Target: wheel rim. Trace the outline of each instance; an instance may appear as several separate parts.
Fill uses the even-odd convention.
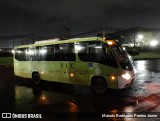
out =
[[[39,74],[34,74],[33,76],[33,80],[35,84],[39,84],[40,83],[40,79]]]
[[[96,82],[95,87],[97,90],[104,90],[104,85],[100,82]]]
[[[104,80],[98,79],[94,82],[93,86],[94,90],[99,93],[103,93],[106,92],[106,87],[107,89],[106,82],[105,84]]]

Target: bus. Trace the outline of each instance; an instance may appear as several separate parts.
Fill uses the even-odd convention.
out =
[[[135,79],[135,73],[133,65],[130,60],[131,60],[124,50],[118,45],[115,40],[112,40],[114,46],[110,45],[107,41],[99,37],[88,37],[86,38],[77,38],[66,40],[48,40],[38,41],[33,44],[27,45],[22,45],[14,48],[14,74],[17,76],[27,78],[31,78],[35,84],[40,84],[42,80],[48,81],[52,81],[61,83],[76,84],[80,85],[91,86],[94,91],[98,93],[103,93],[107,91],[107,89],[122,89],[127,87],[131,85]]]

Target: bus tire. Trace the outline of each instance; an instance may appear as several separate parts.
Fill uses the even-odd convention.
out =
[[[99,93],[105,93],[106,92],[108,87],[107,88],[107,84],[103,78],[95,78],[92,82],[92,88],[94,92]]]
[[[39,85],[41,81],[39,73],[36,72],[32,74],[32,80],[34,84]]]

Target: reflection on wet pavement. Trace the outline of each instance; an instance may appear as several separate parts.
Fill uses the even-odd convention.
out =
[[[55,112],[58,116],[60,115],[56,113],[59,112],[63,114],[64,112],[77,113],[83,112],[87,113],[81,116],[87,117],[85,116],[87,115],[96,115],[94,116],[98,115],[93,112],[95,112],[116,113],[123,111],[127,111],[136,105],[137,103],[135,99],[131,99],[130,97],[123,95],[121,91],[110,90],[108,94],[100,94],[102,95],[92,93],[88,88],[87,86],[85,90],[84,87],[77,87],[74,85],[60,85],[55,83],[49,84],[48,82],[44,84],[44,85],[48,87],[46,91],[46,87],[40,86],[33,86],[33,88],[27,87],[23,87],[17,85],[17,87],[15,88],[19,95],[16,95],[16,107],[19,111],[23,111],[25,112],[30,110],[31,112],[33,111],[37,111],[41,113],[47,112]],[[64,89],[69,88],[69,91]],[[20,107],[24,107],[22,109],[18,108]],[[101,114],[97,116],[101,117]],[[21,100],[19,99],[23,100],[25,101],[19,101]],[[60,89],[58,91],[57,88],[58,88]],[[79,91],[82,90],[84,91]]]

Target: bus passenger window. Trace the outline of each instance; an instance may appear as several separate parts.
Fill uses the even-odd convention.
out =
[[[19,48],[15,50],[15,59],[21,61],[26,61],[26,57],[25,52],[26,48]]]
[[[89,60],[87,58],[87,43],[78,43],[80,44],[76,44],[75,47],[76,49],[77,47],[78,52],[78,56],[80,60],[85,61]]]
[[[39,61],[45,61],[46,59],[47,47],[45,46],[41,47],[39,47]]]
[[[26,52],[26,60],[29,61],[35,61],[36,59],[36,54],[37,56],[36,52],[36,48],[28,48]]]
[[[46,51],[46,55],[45,60],[48,61],[53,61],[54,59],[54,45],[49,45],[51,46],[47,46]],[[45,52],[45,51],[44,50],[44,52]]]
[[[69,44],[69,46],[67,52],[67,58],[68,56],[67,60],[70,61],[75,61],[76,58],[75,55],[73,43]]]
[[[102,43],[98,41],[93,41],[89,42],[88,51],[89,49],[89,55],[88,60],[92,62],[105,63],[105,52],[104,54]]]
[[[47,46],[39,47],[39,60],[42,61],[53,61],[54,59],[54,45],[51,45]],[[37,49],[38,49],[38,48],[37,47]]]
[[[47,60],[52,61],[54,61],[54,45],[49,45],[51,46],[47,46]]]
[[[55,45],[55,60],[58,61],[74,61],[75,59],[75,55],[74,51],[73,44],[57,44],[59,45]]]
[[[67,60],[66,57],[67,59],[65,52],[66,54],[66,45],[55,45],[55,60],[58,61],[66,61]]]
[[[55,56],[55,60],[58,61],[62,60],[62,55],[60,50],[59,45],[55,45],[55,54],[54,52]]]

